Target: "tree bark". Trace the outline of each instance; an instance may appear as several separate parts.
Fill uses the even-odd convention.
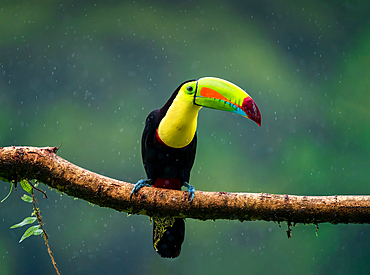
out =
[[[144,187],[130,198],[133,184],[106,177],[77,166],[56,155],[58,147],[16,147],[0,147],[0,180],[18,182],[23,179],[35,179],[59,191],[74,197],[82,199],[97,205],[133,214],[168,216],[206,220],[227,219],[245,221],[259,220],[292,223],[317,224],[326,222],[334,224],[343,223],[370,223],[370,196],[308,196],[280,195],[261,193],[243,193],[209,192],[196,191],[193,202],[188,201],[188,191],[180,191],[157,188]]]

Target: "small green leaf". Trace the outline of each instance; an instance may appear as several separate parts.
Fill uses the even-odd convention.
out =
[[[25,194],[20,198],[24,201],[30,203],[34,202],[33,201],[32,197],[29,196]]]
[[[19,242],[19,243],[23,241],[25,239],[33,235],[35,235],[35,231],[36,233],[40,232],[38,230],[40,226],[41,225],[34,225],[36,226],[31,226],[31,227],[27,229],[21,238]]]
[[[8,194],[1,202],[1,203],[7,199],[10,195],[12,191],[13,185],[13,183],[11,183],[10,190]]]
[[[37,217],[28,217],[26,218],[21,222],[10,227],[11,229],[21,227],[25,225],[31,224],[37,220]]]
[[[30,194],[31,194],[32,190],[32,189],[31,185],[26,181],[28,180],[21,180],[20,182],[23,189]]]

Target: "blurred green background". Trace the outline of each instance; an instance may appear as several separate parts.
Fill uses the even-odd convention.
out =
[[[154,1],[2,1],[0,5],[0,145],[61,146],[58,155],[78,165],[104,175],[134,183],[145,176],[141,161],[140,140],[145,118],[151,110],[161,107],[180,83],[188,79],[211,76],[224,78],[246,89],[259,106],[262,116],[261,129],[251,121],[229,113],[205,109],[200,111],[198,129],[198,151],[190,182],[197,190],[312,195],[369,194],[370,112],[370,67],[370,1]],[[152,249],[152,228],[147,217],[122,213],[94,206],[50,190],[43,185],[50,199],[38,198],[52,250],[62,274],[267,274],[368,274],[370,266],[370,227],[366,225],[339,225],[321,224],[317,236],[314,225],[299,225],[293,228],[292,240],[286,239],[286,225],[266,222],[210,221],[187,220],[185,240],[180,257],[174,260],[162,259]],[[8,229],[33,212],[30,206],[19,199],[23,191],[19,189],[0,206],[0,274],[55,274],[43,240],[39,237],[32,237],[17,244],[25,229]],[[0,196],[5,197],[11,185],[2,182]]]

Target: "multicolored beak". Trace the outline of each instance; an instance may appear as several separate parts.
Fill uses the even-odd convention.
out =
[[[257,106],[253,100],[243,89],[232,83],[222,79],[211,77],[206,77],[198,79],[197,83],[196,91],[194,94],[194,104],[205,107],[220,110],[227,111],[239,114],[252,120],[261,126],[261,115]]]

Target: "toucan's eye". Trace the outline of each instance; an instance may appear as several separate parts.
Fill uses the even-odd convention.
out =
[[[187,86],[187,88],[186,88],[188,92],[192,92],[193,91],[193,87],[191,86]]]

